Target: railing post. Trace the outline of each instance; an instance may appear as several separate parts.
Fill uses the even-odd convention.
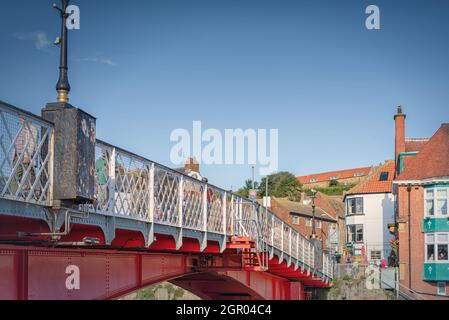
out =
[[[51,127],[49,129],[50,131],[48,151],[50,154],[49,163],[48,161],[49,177],[49,185],[47,189],[48,195],[48,201],[50,206],[53,206],[53,197],[54,195],[53,190],[53,186],[54,180],[53,182],[54,176],[54,147],[55,149],[54,142],[54,129],[55,128]]]
[[[231,220],[230,224],[231,222],[230,228],[231,226],[231,236],[234,236],[234,225],[235,217],[234,217],[236,210],[236,204],[234,200],[234,196],[235,195],[231,194]]]
[[[202,230],[203,232],[201,244],[200,251],[204,251],[206,249],[207,245],[207,215],[208,205],[207,200],[208,186],[206,183],[204,186],[202,198]]]
[[[284,223],[282,220],[281,225],[281,251],[283,255],[284,252]]]
[[[299,243],[299,232],[296,232],[296,248],[294,248],[296,256],[297,261],[299,258],[298,241]]]
[[[243,232],[242,229],[243,224],[242,220],[243,208],[243,203],[242,198],[239,198],[238,213],[238,235],[241,236]]]
[[[311,262],[313,270],[315,270],[316,266],[315,265],[315,246],[312,246],[311,244],[312,260]]]
[[[220,249],[220,251],[221,253],[225,251],[227,244],[227,193],[225,192],[223,192],[222,201],[222,218],[223,234],[222,245]]]
[[[274,216],[275,215],[271,214],[271,244],[273,251],[274,249],[274,239],[275,227]]]
[[[107,187],[108,192],[108,196],[106,209],[109,214],[114,215],[115,205],[115,199],[116,177],[116,149],[112,148],[110,157],[109,162],[109,172],[108,172],[110,184]]]
[[[292,259],[291,245],[292,229],[293,228],[289,227],[288,236],[288,249],[289,257],[287,263],[287,267],[290,267]]]
[[[184,185],[184,180],[183,176],[179,176],[178,187],[178,203],[177,207],[178,221],[177,225],[178,229],[177,231],[176,248],[177,250],[181,248],[183,241],[183,212],[184,192],[183,193]]]
[[[279,264],[283,262],[284,258],[284,223],[282,220],[281,225],[281,236],[280,234],[281,238],[281,252],[279,260]]]
[[[301,260],[304,266],[306,264],[305,257],[305,239],[306,238],[302,237],[302,260]]]
[[[322,255],[322,267],[321,265],[323,275],[325,276],[326,274],[326,264],[325,257],[324,253],[320,254]]]
[[[223,234],[226,235],[226,234],[227,224],[226,226],[227,220],[226,221],[227,216],[227,198],[227,194],[228,193],[224,192],[222,198],[222,226]]]
[[[297,236],[296,247],[297,245],[296,251],[297,257],[296,257],[299,262],[300,255],[299,246],[300,237],[300,233],[298,231]]]
[[[154,182],[155,167],[154,163],[151,163],[149,171],[149,202],[148,206],[149,206],[148,214],[149,232],[146,246],[150,246],[154,240],[154,197],[155,193]]]
[[[292,250],[292,238],[291,240],[292,234],[292,230],[289,226],[289,254],[291,258]]]

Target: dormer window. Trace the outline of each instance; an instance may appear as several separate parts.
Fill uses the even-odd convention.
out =
[[[390,172],[381,172],[379,179],[379,181],[388,181],[389,173]]]

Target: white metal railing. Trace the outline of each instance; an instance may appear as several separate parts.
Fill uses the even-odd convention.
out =
[[[258,204],[233,193],[209,184],[104,142],[97,140],[95,151],[95,199],[89,211],[105,215],[118,216],[134,220],[217,234],[224,236],[245,235],[257,240],[259,250],[266,250],[269,246],[309,266],[314,266],[314,251],[311,242],[278,217],[274,213]],[[51,206],[52,202],[51,190],[53,175],[53,139],[54,131],[52,123],[30,113],[0,102],[0,198]],[[328,265],[323,264],[323,272]]]
[[[244,235],[260,240],[312,268],[314,267],[314,248],[311,242],[299,233],[269,210],[254,202],[232,193],[198,180],[179,172],[115,147],[101,141],[97,141],[96,148],[96,200],[92,210],[102,214],[121,216],[143,221],[151,221],[155,223],[230,236],[235,235]],[[328,256],[323,256],[322,273],[330,278]],[[259,247],[265,246],[261,243]]]
[[[9,105],[0,102],[0,198],[48,206],[51,204],[52,168],[53,154],[52,150],[53,146],[53,125],[49,122],[39,117]]]

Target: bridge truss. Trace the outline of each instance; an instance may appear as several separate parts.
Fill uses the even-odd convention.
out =
[[[155,267],[160,273],[156,280],[172,279],[185,286],[187,277],[195,277],[191,273],[204,273],[241,279],[241,283],[251,284],[244,276],[266,278],[284,288],[298,281],[297,286],[328,286],[332,277],[332,258],[317,248],[307,239],[268,209],[252,201],[97,139],[95,150],[95,168],[90,168],[95,178],[95,203],[69,208],[55,206],[52,195],[54,156],[54,127],[52,123],[16,107],[0,102],[0,243],[0,266],[10,266],[13,274],[0,274],[0,284],[13,289],[10,298],[42,298],[33,289],[31,270],[51,270],[52,263],[49,257],[56,257],[55,264],[67,265],[80,254],[84,257],[95,255],[100,250],[102,270],[109,270],[109,282],[119,281],[122,270],[131,270],[127,284],[116,290],[106,283],[99,285],[101,293],[86,296],[62,290],[51,298],[113,298],[122,293],[151,283],[144,274]],[[241,250],[232,246],[234,237],[247,237],[254,244],[252,248],[260,263],[255,267],[244,262]],[[284,298],[292,294],[274,294],[273,288],[270,294],[250,294],[251,297]],[[118,260],[123,268],[107,269],[107,261]],[[164,273],[168,265],[177,266],[176,273]],[[94,269],[92,262],[81,262],[88,269]],[[16,281],[17,275],[25,277],[29,280]],[[27,290],[22,290],[22,282],[28,281]],[[17,245],[24,245],[26,249],[20,249]],[[200,264],[205,260],[213,263]],[[43,255],[47,258],[38,262]],[[156,265],[146,264],[149,260]],[[97,283],[88,280],[83,283]]]

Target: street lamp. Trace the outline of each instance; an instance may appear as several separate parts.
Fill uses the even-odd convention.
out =
[[[315,217],[315,200],[317,191],[315,189],[311,189],[312,194],[311,199],[312,197],[312,234],[311,238],[314,239],[316,239],[316,234]]]
[[[69,99],[68,96],[71,89],[68,79],[68,65],[67,61],[68,39],[68,35],[66,22],[69,15],[67,13],[67,8],[69,4],[69,0],[61,0],[62,6],[60,9],[55,3],[52,7],[59,11],[61,18],[61,36],[56,39],[55,44],[60,46],[60,58],[59,75],[59,79],[57,83],[56,88],[58,94],[57,101],[61,103],[67,103]]]

